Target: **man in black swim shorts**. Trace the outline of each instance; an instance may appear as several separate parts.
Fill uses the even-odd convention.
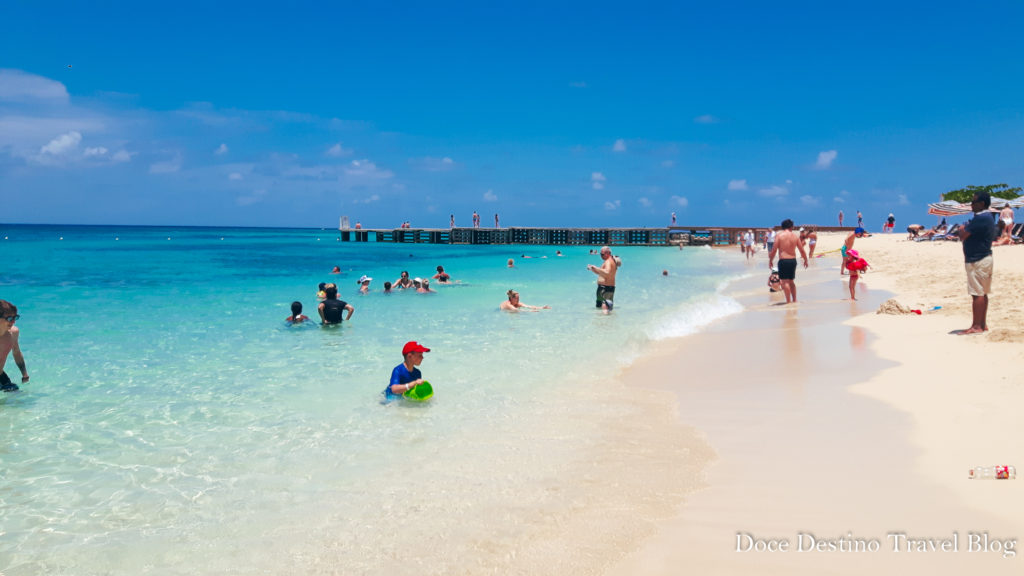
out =
[[[614,304],[614,293],[616,276],[619,264],[617,259],[612,255],[610,247],[605,246],[600,249],[600,255],[603,261],[601,267],[587,264],[587,269],[594,273],[598,276],[596,298],[596,307],[603,310],[607,315],[613,308]]]
[[[791,219],[786,219],[781,224],[782,231],[777,234],[775,243],[769,255],[769,267],[772,268],[777,254],[779,258],[778,265],[779,275],[787,304],[796,302],[796,295],[795,274],[797,265],[796,254],[798,250],[803,260],[804,268],[808,267],[808,259],[802,243],[799,237],[792,229],[794,224]]]

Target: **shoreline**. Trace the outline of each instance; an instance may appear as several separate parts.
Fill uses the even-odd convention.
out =
[[[1016,481],[967,481],[969,466],[1011,464],[1014,454],[1024,454],[1012,408],[1022,391],[1007,384],[979,390],[978,404],[965,403],[948,389],[936,392],[929,383],[956,376],[933,359],[931,347],[942,338],[950,355],[963,346],[980,350],[1016,337],[1014,330],[997,329],[994,321],[1009,322],[994,293],[990,319],[994,333],[969,343],[935,330],[931,322],[969,324],[969,310],[958,243],[948,243],[941,257],[959,272],[945,285],[913,269],[918,249],[933,248],[912,243],[900,247],[897,234],[858,240],[856,246],[874,267],[858,286],[858,302],[848,301],[847,283],[837,281],[839,258],[833,254],[814,259],[810,270],[797,271],[798,306],[769,306],[764,279],[758,275],[731,285],[727,291],[744,303],[744,311],[692,336],[665,341],[620,375],[626,385],[676,394],[682,421],[699,429],[720,458],[706,472],[707,488],[690,496],[670,520],[661,523],[658,532],[606,573],[618,575],[674,574],[683,566],[716,573],[859,574],[927,570],[941,574],[960,574],[978,568],[1006,569],[1019,559],[991,553],[967,553],[969,530],[1008,541],[1024,535],[1024,526],[1010,510],[1021,510]],[[844,537],[881,539],[881,551],[861,553],[801,553],[735,552],[737,533],[790,540],[794,548],[801,533],[834,540]],[[922,277],[926,287],[949,292],[948,314],[897,316],[875,315],[878,305],[892,294],[914,308]],[[958,554],[892,552],[890,532],[937,539],[960,535]],[[958,403],[980,433],[955,444],[956,426],[949,433],[948,411]],[[846,235],[819,235],[820,253],[838,247]],[[925,365],[944,376],[913,377]],[[768,274],[764,251],[751,266]],[[984,434],[1001,439],[970,449]],[[1011,359],[995,359],[995,370],[1008,369]],[[914,330],[910,339],[892,324]],[[668,373],[687,376],[666,382]],[[971,363],[964,360],[962,368],[970,375]],[[997,250],[996,292],[1000,288]],[[888,275],[889,269],[901,269],[902,275]]]

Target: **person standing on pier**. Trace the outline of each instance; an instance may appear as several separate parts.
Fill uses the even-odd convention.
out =
[[[494,219],[495,223],[495,228],[499,228],[499,218],[498,213],[495,213]]]
[[[677,221],[676,213],[672,211],[671,216],[671,225],[674,226],[676,225]]]
[[[477,212],[475,211],[474,210],[472,217],[472,224],[474,228],[479,228],[480,226],[480,218]]]
[[[603,246],[600,250],[600,255],[603,261],[600,267],[588,264],[586,268],[598,276],[596,296],[596,307],[603,310],[605,314],[609,313],[614,308],[614,301],[615,281],[618,268],[618,263],[616,258],[612,256],[611,249],[607,246]]]
[[[454,216],[453,214],[450,214],[450,228],[454,228],[455,227]]]

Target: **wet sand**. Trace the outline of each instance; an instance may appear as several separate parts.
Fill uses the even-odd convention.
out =
[[[781,296],[768,296],[766,256],[759,252],[755,277],[731,287],[748,310],[695,336],[664,342],[621,376],[632,387],[662,389],[678,398],[680,419],[703,432],[719,458],[707,471],[708,488],[695,494],[641,547],[608,571],[612,575],[654,575],[699,572],[719,574],[884,574],[907,573],[962,574],[979,568],[1013,572],[1021,566],[1020,554],[1004,552],[1005,542],[1024,536],[1024,523],[1019,516],[1024,481],[967,480],[968,469],[975,465],[1024,465],[1021,426],[1014,415],[1024,381],[1010,364],[1021,352],[998,348],[1013,334],[964,338],[948,335],[947,325],[966,327],[971,321],[952,300],[968,302],[958,244],[943,247],[921,246],[891,237],[858,239],[856,246],[874,267],[862,280],[857,302],[848,301],[847,280],[839,278],[837,254],[814,259],[812,269],[798,271],[799,305],[778,306]],[[950,292],[950,310],[940,315],[884,316],[873,313],[888,297],[932,299],[926,290]],[[914,270],[921,248],[940,250],[950,269],[939,280]],[[789,542],[787,551],[737,552],[737,533],[741,549],[749,544],[747,537]],[[860,540],[877,551],[844,551],[843,537]],[[810,537],[833,540],[837,550],[810,551]],[[837,249],[844,235],[822,235],[820,251]],[[981,386],[970,379],[980,363],[994,378]],[[923,551],[902,537],[934,540],[938,550]],[[993,295],[992,323],[1007,319],[1006,303],[996,308]],[[973,543],[987,532],[988,552]]]

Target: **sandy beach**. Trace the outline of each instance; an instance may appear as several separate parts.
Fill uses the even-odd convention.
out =
[[[1017,540],[1024,535],[1024,480],[968,480],[968,470],[977,466],[1009,465],[1024,468],[1024,437],[1018,413],[1024,399],[1024,324],[1024,247],[995,247],[995,272],[986,335],[959,336],[953,333],[970,325],[970,306],[960,242],[910,242],[905,234],[877,235],[856,240],[856,247],[872,266],[858,286],[858,302],[849,301],[846,275],[840,278],[838,249],[846,234],[820,234],[818,252],[825,254],[797,273],[799,304],[778,306],[782,296],[767,294],[767,255],[762,250],[750,265],[753,277],[731,287],[747,310],[697,335],[664,342],[648,357],[627,369],[621,376],[630,387],[655,388],[678,398],[679,419],[701,431],[718,456],[707,472],[707,488],[691,496],[671,520],[660,523],[658,532],[608,572],[619,575],[659,575],[698,571],[719,574],[885,574],[908,573],[961,574],[981,568],[1013,573],[1020,568]],[[923,314],[879,314],[875,312],[890,298]]]

